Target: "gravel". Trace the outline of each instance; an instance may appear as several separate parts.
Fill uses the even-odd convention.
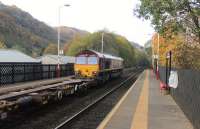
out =
[[[102,101],[100,102],[92,108],[88,110],[79,116],[80,117],[74,120],[68,125],[62,127],[61,129],[94,129],[98,127],[98,126],[101,122],[112,109],[120,99],[131,86],[135,80],[135,78],[134,78],[130,81],[129,81],[124,85],[116,91],[108,96]]]
[[[32,105],[19,110],[15,113],[13,113],[12,117],[0,122],[0,128],[3,129],[51,129],[63,121],[79,111],[84,107],[86,106],[99,97],[104,93],[118,84],[124,80],[130,75],[128,74],[127,74],[121,78],[112,80],[105,85],[103,86],[95,87],[88,89],[87,93],[80,93],[82,94],[68,96],[62,99],[62,101],[58,102],[52,102],[46,105],[40,106],[36,106]],[[105,98],[105,104],[103,100],[101,105],[98,104],[97,109],[95,107],[94,111],[88,112],[89,116],[81,118],[78,122],[77,126],[71,125],[73,129],[77,128],[81,128],[82,129],[86,127],[88,129],[91,127],[92,129],[98,125],[99,121],[101,121],[121,97],[130,86],[127,85],[125,88],[119,88],[123,90],[120,90],[116,91],[112,96],[114,97]],[[95,122],[90,122],[93,120]],[[88,123],[84,122],[88,121]]]

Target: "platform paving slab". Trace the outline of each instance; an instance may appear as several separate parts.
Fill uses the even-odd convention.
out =
[[[145,70],[139,77],[137,80],[111,111],[98,127],[98,129],[193,129],[193,127],[189,121],[170,95],[163,95],[160,93],[159,86],[159,82],[150,70]]]

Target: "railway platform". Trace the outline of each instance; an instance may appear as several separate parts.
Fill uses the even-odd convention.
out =
[[[159,82],[154,75],[150,70],[145,70],[138,78],[134,84],[132,86],[120,100],[116,105],[106,117],[100,124],[97,129],[193,129],[193,127],[178,105],[177,105],[173,99],[170,95],[164,95],[160,93],[159,84]]]

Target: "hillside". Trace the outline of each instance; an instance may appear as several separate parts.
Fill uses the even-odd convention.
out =
[[[70,27],[62,26],[60,28],[61,33],[62,43],[65,43],[70,41],[72,39],[77,35],[84,36],[88,34],[90,34],[86,31]],[[54,27],[54,29],[56,32],[57,34],[57,28],[59,27]],[[68,40],[69,38],[70,40]]]
[[[144,52],[136,50],[126,38],[116,34],[108,32],[104,32],[104,53],[110,54],[116,56],[122,57],[124,60],[125,66],[128,67],[133,66],[137,64],[140,64],[141,61],[144,61],[144,54],[141,54]],[[68,49],[66,55],[70,55],[72,56],[76,54],[80,51],[86,49],[92,49],[100,52],[101,50],[101,36],[102,32],[100,31],[101,32],[96,32],[84,37],[77,37],[70,42],[67,48]],[[143,60],[140,60],[141,59]]]
[[[143,46],[139,45],[140,44],[133,42],[129,42],[132,44],[130,45],[134,45],[132,46],[139,50],[143,50],[145,48]]]
[[[3,42],[7,48],[12,48],[17,49],[26,53],[30,55],[35,56],[42,55],[42,54],[44,50],[48,45],[52,43],[53,44],[57,43],[57,32],[56,28],[51,27],[40,21],[31,16],[30,14],[22,10],[15,6],[7,6],[1,3],[0,4],[0,42]],[[62,27],[61,30],[61,44],[63,44],[70,41],[75,35],[86,35],[88,32],[80,30],[74,28]]]
[[[144,44],[144,48],[148,48],[151,47],[151,40],[149,40]]]

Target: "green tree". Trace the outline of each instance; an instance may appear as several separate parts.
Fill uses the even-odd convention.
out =
[[[119,35],[114,34],[109,32],[104,32],[104,53],[107,53],[115,56],[119,56],[123,58],[124,60],[125,66],[128,67],[136,65],[135,50],[134,48],[127,39]],[[102,31],[100,31],[92,34],[90,34],[84,37],[76,37],[67,45],[67,50],[65,54],[74,56],[75,55],[82,50],[89,49],[95,50],[101,52],[101,37]]]
[[[198,42],[200,43],[200,1],[198,0],[140,0],[141,3],[138,5],[134,12],[138,17],[146,19],[150,19],[156,30],[160,32],[164,32],[166,26],[169,22],[169,20],[172,24],[171,23],[172,31],[174,32],[181,31],[179,30],[186,32],[187,29],[191,30],[190,34],[191,33],[192,33],[197,36],[199,40]]]
[[[148,54],[147,56],[147,52],[139,50],[136,50],[136,61],[138,62],[136,62],[138,66],[146,67],[150,67],[150,60]]]
[[[57,45],[55,44],[49,44],[45,50],[44,50],[43,54],[53,54],[53,55],[57,54]]]

